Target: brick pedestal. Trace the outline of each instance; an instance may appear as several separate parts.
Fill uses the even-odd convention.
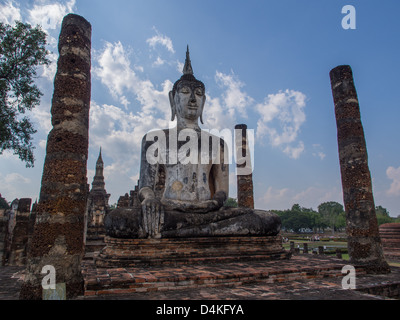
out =
[[[143,265],[170,265],[208,263],[257,260],[280,259],[290,258],[290,254],[283,249],[282,245],[281,236],[275,236],[273,237],[216,237],[194,238],[164,239],[120,239],[108,237],[105,238],[106,246],[95,259],[96,266],[101,267],[109,267],[113,266],[124,267],[129,267]]]

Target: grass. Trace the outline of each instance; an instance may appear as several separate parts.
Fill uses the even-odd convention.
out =
[[[336,249],[341,249],[342,253],[342,260],[349,260],[349,256],[347,252],[347,241],[339,240],[341,241],[334,241],[333,239],[320,241],[311,241],[306,238],[310,235],[305,235],[304,237],[297,235],[286,234],[285,237],[289,238],[288,242],[284,243],[283,246],[286,250],[290,250],[290,242],[293,241],[296,249],[299,245],[301,252],[303,249],[303,244],[307,242],[309,252],[312,253],[313,249],[318,250],[318,247],[322,246],[326,248],[324,251],[326,255],[336,256]]]

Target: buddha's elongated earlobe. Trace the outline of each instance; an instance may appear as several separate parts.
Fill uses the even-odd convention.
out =
[[[200,120],[201,124],[204,124],[202,116],[203,116],[203,112],[206,99],[206,96],[204,95],[203,103],[202,103],[200,116]]]
[[[176,108],[173,96],[173,92],[171,90],[169,93],[169,97],[171,109],[171,121],[174,121],[175,120],[176,112]]]

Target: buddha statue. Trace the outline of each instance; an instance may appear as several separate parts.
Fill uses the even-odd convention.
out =
[[[244,208],[225,207],[224,203],[229,193],[229,164],[226,157],[228,148],[224,140],[200,128],[199,121],[203,124],[203,111],[206,99],[204,84],[194,77],[188,49],[182,77],[174,85],[169,97],[172,115],[171,120],[177,119],[176,128],[150,131],[142,139],[139,187],[139,198],[142,208],[117,208],[106,216],[105,225],[108,236],[119,238],[163,238],[237,236],[274,236],[279,233],[281,224],[280,219],[276,214],[267,211]]]

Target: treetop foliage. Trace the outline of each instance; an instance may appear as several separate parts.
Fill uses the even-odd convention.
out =
[[[6,150],[12,150],[21,160],[26,162],[27,167],[33,166],[34,162],[32,139],[32,135],[36,132],[29,118],[24,115],[26,111],[31,110],[40,103],[40,98],[42,94],[39,89],[34,83],[34,80],[37,76],[36,68],[40,65],[48,65],[50,62],[46,57],[49,52],[46,49],[46,33],[42,31],[40,25],[33,28],[28,24],[17,21],[14,27],[0,23],[0,155]]]
[[[282,228],[286,230],[291,230],[295,232],[299,232],[303,230],[311,230],[319,232],[329,228],[334,231],[338,231],[345,230],[346,224],[346,214],[343,206],[339,203],[332,201],[323,203],[318,206],[318,211],[315,211],[311,208],[306,208],[302,207],[298,204],[294,204],[291,209],[283,210],[272,210],[281,217],[282,224]],[[389,216],[389,212],[381,206],[376,206],[376,213],[379,226],[384,223],[396,222],[400,222],[400,218],[395,219]]]

